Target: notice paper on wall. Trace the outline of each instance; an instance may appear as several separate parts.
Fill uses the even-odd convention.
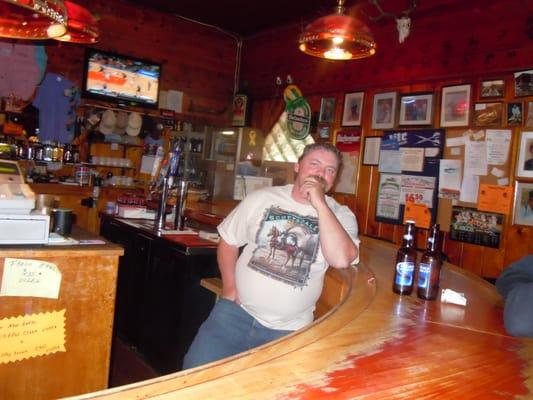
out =
[[[0,296],[41,297],[55,299],[59,298],[59,293],[62,275],[57,266],[51,263],[39,260],[9,258],[5,258],[4,263],[4,267],[0,292]]]
[[[0,319],[0,364],[8,363],[39,356],[42,356],[59,352],[65,352],[65,309],[62,310],[7,318]]]

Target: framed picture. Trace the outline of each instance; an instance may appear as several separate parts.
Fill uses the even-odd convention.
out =
[[[468,243],[495,248],[499,247],[503,226],[504,215],[500,214],[482,211],[472,208],[452,206],[452,215],[450,229],[450,239]]]
[[[515,97],[526,96],[533,96],[533,70],[527,70],[525,71],[521,71],[514,73],[514,83]]]
[[[521,135],[518,157],[517,169],[516,176],[519,178],[533,178],[533,131],[524,131]]]
[[[443,127],[447,127],[468,126],[469,124],[471,97],[471,84],[466,84],[464,85],[457,85],[455,86],[443,87],[442,92],[440,126]]]
[[[510,126],[521,126],[523,121],[523,110],[522,103],[520,102],[513,102],[507,104],[507,124]]]
[[[361,125],[361,120],[363,108],[364,92],[354,92],[345,94],[342,122],[342,126],[357,126]]]
[[[325,97],[321,99],[321,104],[319,118],[319,122],[325,122],[329,123],[334,122],[335,114],[335,105],[336,99],[332,97],[328,98]]]
[[[379,165],[381,139],[382,137],[365,137],[364,144],[363,165],[375,166]]]
[[[397,92],[389,92],[385,93],[374,94],[372,114],[372,129],[390,129],[395,127],[395,123],[397,98]]]
[[[319,124],[318,129],[318,135],[320,139],[329,139],[330,135],[330,131],[331,129],[330,125],[326,124]]]
[[[433,109],[433,93],[426,93],[424,94],[407,94],[401,95],[400,106],[400,112],[399,125],[432,125]]]
[[[533,183],[518,182],[517,180],[515,188],[514,206],[513,217],[513,224],[522,225],[533,226]]]
[[[480,92],[479,96],[481,99],[488,98],[503,98],[505,94],[505,81],[502,79],[495,79],[493,80],[482,80],[480,84]]]
[[[527,101],[527,116],[525,119],[525,126],[528,127],[533,127],[533,101],[529,101],[528,103]]]
[[[499,102],[493,103],[474,103],[474,112],[473,125],[477,127],[502,127],[503,103]]]

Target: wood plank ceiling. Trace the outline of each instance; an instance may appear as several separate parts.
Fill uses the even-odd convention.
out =
[[[211,0],[204,1],[193,0],[128,0],[134,4],[158,10],[166,13],[179,15],[200,22],[215,26],[245,38],[260,32],[293,23],[299,23],[303,26],[315,18],[332,13],[337,5],[337,0]],[[483,12],[485,0],[378,0],[384,12],[393,14],[397,17],[402,17],[402,11],[411,8],[415,3],[417,8],[411,13],[412,18],[430,17],[437,14],[441,15],[451,11],[457,12],[461,10],[474,16]],[[378,23],[391,23],[391,18],[383,18],[378,22],[371,20],[380,13],[374,4],[377,0],[346,0],[345,5],[350,15],[360,15],[370,25]],[[527,10],[527,3],[531,0],[513,0],[517,7],[523,6]]]

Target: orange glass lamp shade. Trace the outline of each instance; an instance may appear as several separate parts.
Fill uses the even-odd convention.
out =
[[[0,0],[0,37],[19,39],[47,39],[57,37],[62,35],[66,32],[67,20],[67,13],[66,8],[61,0]]]
[[[95,43],[98,41],[99,31],[97,22],[90,12],[86,8],[67,0],[65,3],[67,10],[68,19],[67,30],[65,34],[55,38],[56,40],[77,43]]]
[[[300,37],[299,42],[299,49],[305,53],[312,56],[334,60],[349,60],[365,58],[374,55],[376,51],[376,44],[370,31],[366,25],[357,19],[342,14],[342,9],[340,6],[337,13],[322,17],[309,24]]]

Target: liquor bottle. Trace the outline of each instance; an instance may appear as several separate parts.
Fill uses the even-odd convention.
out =
[[[394,279],[393,282],[393,291],[398,294],[403,295],[412,294],[416,261],[417,256],[415,242],[415,236],[416,230],[414,221],[406,221],[401,247],[398,249],[396,258]]]
[[[431,228],[427,243],[427,247],[422,256],[420,261],[418,273],[418,283],[417,294],[419,298],[427,300],[432,300],[437,297],[439,288],[440,274],[442,263],[442,258],[440,249],[441,239],[440,225],[436,224]]]

